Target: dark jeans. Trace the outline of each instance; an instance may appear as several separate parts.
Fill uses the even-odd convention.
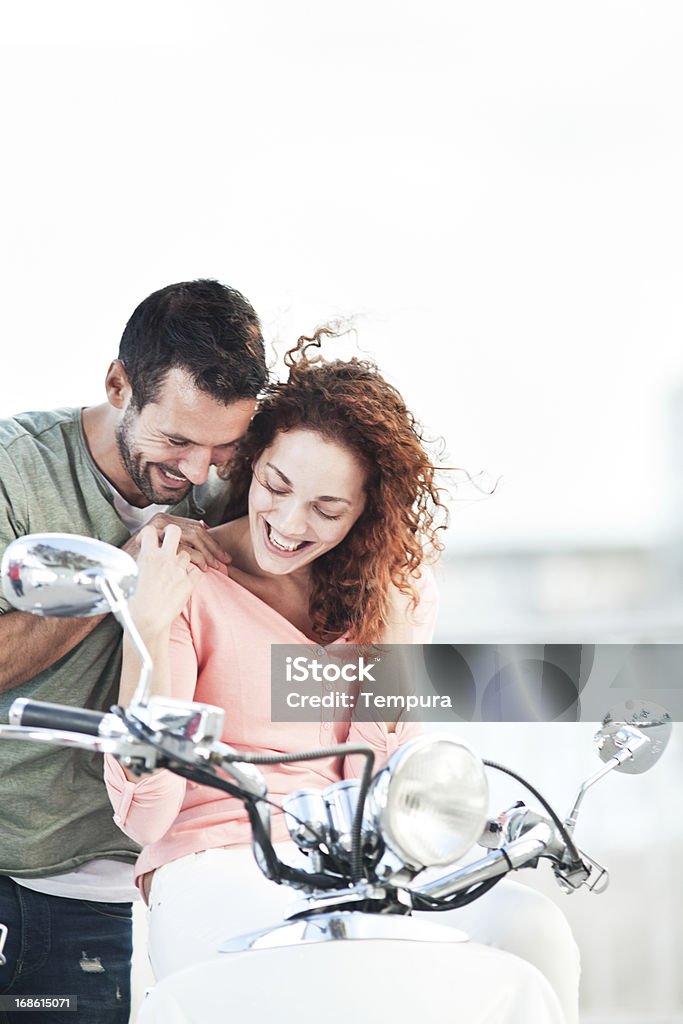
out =
[[[65,995],[78,996],[77,1012],[49,1010],[12,1012],[0,1009],[0,1024],[119,1024],[128,1024],[130,1009],[130,965],[132,949],[132,904],[92,902],[42,894],[19,885],[6,876],[0,876],[0,922],[9,928],[4,953],[7,963],[0,967],[0,994],[31,996]]]

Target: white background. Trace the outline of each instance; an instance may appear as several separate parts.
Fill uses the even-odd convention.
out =
[[[494,498],[483,500],[460,479],[450,550],[530,544],[655,544],[678,533],[682,510],[673,405],[682,388],[683,150],[683,13],[679,3],[623,0],[448,2],[261,2],[126,0],[113,3],[38,0],[1,5],[0,69],[1,126],[0,254],[2,361],[0,413],[102,401],[104,373],[132,308],[149,292],[172,281],[211,275],[240,288],[261,313],[267,337],[282,346],[331,316],[354,317],[360,348],[374,355],[433,434],[445,436],[451,463],[502,480]],[[650,778],[657,794],[640,820],[630,799],[615,807],[615,830],[604,836],[607,850],[633,852],[629,895],[654,864],[661,883],[646,890],[647,922],[620,926],[618,943],[643,942],[671,906],[669,884],[681,887],[673,866],[681,835],[672,822],[681,755]],[[523,755],[531,777],[569,784],[552,741],[536,744],[488,732],[481,741]],[[658,955],[657,997],[639,1001],[663,1013],[681,1004],[673,937]],[[615,1011],[637,976],[631,966],[610,988],[592,991],[597,1007]],[[611,932],[595,956],[623,958]],[[563,758],[575,746],[563,732]]]
[[[458,504],[454,542],[647,540],[672,524],[669,401],[681,383],[683,164],[681,125],[683,13],[676,2],[483,3],[346,2],[342,8],[318,3],[128,0],[114,4],[39,0],[24,5],[3,3],[1,47],[3,341],[12,370],[0,380],[0,415],[26,407],[99,401],[102,377],[130,311],[148,292],[173,280],[212,275],[241,288],[261,312],[268,335],[287,342],[332,314],[357,317],[359,343],[394,377],[431,431],[446,436],[452,463],[504,479],[494,501]]]

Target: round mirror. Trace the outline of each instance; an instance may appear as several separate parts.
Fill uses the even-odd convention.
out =
[[[664,709],[655,703],[638,699],[629,699],[621,706],[608,713],[603,720],[602,726],[594,738],[596,747],[601,760],[606,763],[626,748],[634,747],[633,756],[614,769],[629,774],[640,774],[650,769],[659,759],[667,746],[671,734],[672,722],[670,714]],[[647,743],[631,743],[646,738]]]
[[[119,588],[126,597],[130,597],[136,588],[137,568],[131,556],[115,547],[96,539],[70,534],[46,533],[27,535],[12,542],[5,550],[0,568],[4,596],[17,610],[45,616],[64,617],[83,617],[104,614],[111,610],[103,588],[106,583]]]

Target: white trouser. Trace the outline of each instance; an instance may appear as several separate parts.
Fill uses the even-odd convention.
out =
[[[300,897],[294,889],[273,884],[262,875],[253,858],[251,846],[212,849],[175,860],[155,871],[149,898],[149,957],[158,981],[187,966],[213,958],[225,939],[277,924],[286,905]],[[474,941],[501,949],[529,961],[545,975],[558,997],[568,1024],[578,1024],[579,953],[566,919],[557,906],[542,895],[524,885],[506,880],[466,908],[443,913],[423,913],[416,915],[440,924],[448,924],[466,931]],[[300,856],[298,867],[307,863],[287,842],[275,846],[280,857]]]

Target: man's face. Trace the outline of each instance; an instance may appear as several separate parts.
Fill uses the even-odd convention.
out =
[[[217,401],[195,387],[187,372],[175,367],[167,373],[157,400],[136,411],[128,401],[116,433],[119,456],[133,486],[124,496],[134,504],[142,497],[149,503],[174,505],[189,493],[191,487],[206,482],[211,466],[229,462],[257,407],[253,399],[238,399],[226,405]]]

